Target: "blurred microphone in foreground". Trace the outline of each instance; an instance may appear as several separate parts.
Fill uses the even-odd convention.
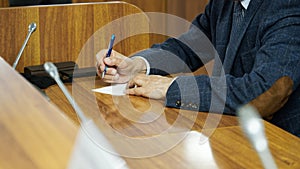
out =
[[[37,26],[36,27],[36,22],[35,24],[34,22],[30,24],[28,28],[28,33],[24,42],[20,50],[14,63],[13,64],[13,69],[16,69],[16,67],[24,50],[32,33],[35,31]]]
[[[101,132],[92,119],[87,118],[83,112],[69,93],[67,89],[61,80],[58,73],[57,68],[52,62],[47,62],[43,65],[45,69],[49,74],[56,82],[68,100],[71,104],[78,116],[81,122],[81,128],[79,132],[73,154],[68,168],[71,169],[80,169],[84,168],[95,169],[126,169],[128,168],[126,163],[118,154],[106,138]]]
[[[272,156],[268,146],[268,142],[265,136],[264,125],[262,119],[256,109],[250,105],[245,105],[239,109],[237,113],[239,117],[239,121],[242,128],[245,134],[248,138],[250,142],[258,154],[265,169],[277,169],[277,167]]]

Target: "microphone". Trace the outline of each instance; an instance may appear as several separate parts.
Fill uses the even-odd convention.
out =
[[[30,24],[28,28],[28,33],[26,38],[20,50],[14,63],[13,64],[13,69],[16,69],[16,67],[23,52],[26,46],[31,35],[36,29],[37,25],[36,27],[36,22],[35,24],[34,22]]]
[[[24,50],[32,33],[35,31],[37,26],[35,22],[32,22],[28,27],[28,33],[26,38],[16,58],[16,59],[13,64],[12,68],[15,69],[16,69],[16,67]],[[49,101],[50,101],[50,99],[46,94],[45,92],[40,89],[40,88],[33,84],[33,85],[35,88],[36,89]]]
[[[58,73],[57,68],[52,62],[47,62],[43,65],[46,71],[56,82],[72,106],[79,118],[81,122],[81,128],[77,142],[78,142],[72,159],[69,168],[93,168],[110,169],[114,168],[115,169],[128,169],[126,162],[120,157],[106,138],[101,132],[92,119],[88,119],[72,97],[61,80]],[[92,138],[100,142],[102,147],[104,147],[112,153],[110,153],[106,150],[99,148],[100,145],[98,145]],[[99,146],[95,148],[96,144]],[[98,159],[96,157],[100,157],[100,160]]]
[[[44,64],[44,68],[49,75],[55,80],[59,87],[62,91],[68,100],[71,104],[81,121],[81,122],[85,123],[87,120],[87,119],[82,111],[75,101],[73,99],[69,93],[65,86],[61,80],[56,66],[51,62],[47,62]]]
[[[265,169],[277,169],[277,167],[270,151],[268,146],[268,142],[265,136],[264,127],[262,120],[260,116],[255,108],[249,105],[246,105],[238,109],[237,113],[239,117],[239,121],[244,132],[248,138],[250,142],[258,154],[263,165]]]

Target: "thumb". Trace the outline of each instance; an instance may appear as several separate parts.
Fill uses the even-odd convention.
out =
[[[113,51],[110,57],[104,59],[104,63],[109,66],[115,66],[121,68],[127,67],[127,65],[125,61],[125,59],[129,59],[128,58],[119,53],[115,51]]]

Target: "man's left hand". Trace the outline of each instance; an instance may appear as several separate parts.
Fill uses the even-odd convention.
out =
[[[132,95],[141,96],[150,98],[155,99],[165,99],[167,91],[173,80],[173,78],[166,77],[157,75],[148,75],[140,74],[136,76],[131,80],[129,81],[128,85],[129,89],[126,90],[126,93]]]

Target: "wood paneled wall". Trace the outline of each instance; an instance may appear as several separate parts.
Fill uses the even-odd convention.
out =
[[[167,13],[175,15],[183,18],[189,20],[187,21],[192,21],[197,15],[204,11],[206,4],[210,1],[208,0],[168,0],[167,7]]]

